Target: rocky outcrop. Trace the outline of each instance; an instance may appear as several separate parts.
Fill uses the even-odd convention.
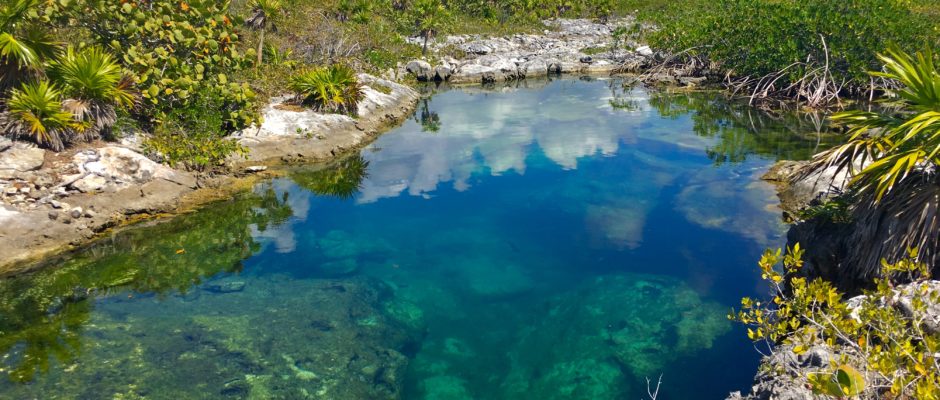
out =
[[[770,170],[761,178],[776,185],[782,208],[788,213],[793,214],[812,204],[822,202],[843,193],[852,178],[847,170],[839,170],[836,166],[818,170],[805,176],[800,172],[808,165],[808,161],[781,161],[773,165]]]
[[[412,112],[420,95],[409,87],[387,80],[360,73],[359,78],[364,87],[364,99],[358,103],[357,117],[337,114],[324,114],[288,104],[288,97],[275,98],[262,112],[264,122],[259,126],[253,126],[233,136],[249,150],[248,161],[254,163],[276,159],[289,162],[296,161],[314,162],[327,160],[360,147],[373,139],[385,128],[400,121]],[[428,65],[426,73],[431,73]]]
[[[616,46],[614,42],[613,33],[615,29],[635,23],[632,17],[606,23],[600,23],[584,19],[563,19],[546,22],[546,30],[541,34],[519,34],[511,36],[493,38],[476,35],[449,36],[430,46],[432,52],[456,47],[465,54],[462,58],[443,57],[438,66],[434,67],[424,60],[415,60],[404,66],[402,73],[409,74],[420,81],[448,81],[452,83],[491,83],[546,76],[550,74],[567,73],[609,74],[625,63],[648,65],[647,59],[655,56],[648,46],[637,47],[637,43],[631,42]],[[635,52],[626,48],[636,48]]]
[[[10,180],[24,176],[27,172],[38,170],[44,164],[45,151],[31,144],[20,142],[13,143],[10,139],[4,137],[0,137],[0,179]]]

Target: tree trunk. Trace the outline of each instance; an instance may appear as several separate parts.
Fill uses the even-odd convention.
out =
[[[425,33],[424,36],[424,41],[423,46],[422,55],[426,55],[427,51],[427,45],[428,41],[429,33]]]
[[[264,41],[265,35],[265,31],[262,27],[260,34],[257,52],[257,60],[255,68],[257,70],[260,66],[262,64],[263,48]]]

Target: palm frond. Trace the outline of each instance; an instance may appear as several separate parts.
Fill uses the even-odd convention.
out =
[[[329,67],[309,69],[292,77],[289,88],[301,94],[304,103],[314,106],[317,110],[329,112],[343,112],[351,114],[355,114],[357,106],[364,96],[364,92],[356,76],[355,71],[348,67],[341,65],[334,65]]]
[[[39,144],[50,148],[56,151],[62,150],[69,137],[70,131],[79,130],[83,127],[75,121],[72,114],[62,108],[61,91],[47,80],[43,79],[37,82],[24,84],[19,88],[13,90],[7,104],[8,111],[12,116],[7,123],[6,129],[15,135],[29,138]]]
[[[908,253],[908,249],[916,249],[918,259],[940,269],[940,214],[937,209],[940,205],[940,180],[935,169],[917,171],[897,182],[895,191],[876,204],[874,197],[877,192],[865,191],[856,194],[861,198],[856,198],[857,207],[853,210],[853,228],[849,232],[845,242],[851,247],[847,253],[847,257],[842,263],[849,276],[859,279],[869,279],[877,276],[883,259],[890,263],[903,259]]]

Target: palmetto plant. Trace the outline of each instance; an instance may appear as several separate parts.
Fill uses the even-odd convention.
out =
[[[47,80],[41,79],[35,82],[25,83],[19,88],[12,90],[11,95],[7,102],[7,114],[1,120],[4,129],[16,136],[28,137],[37,143],[57,151],[63,150],[71,131],[80,130],[84,127],[73,119],[73,114],[64,110],[61,99],[61,91]]]
[[[279,0],[255,0],[251,16],[245,20],[246,25],[251,29],[256,30],[260,32],[259,41],[257,49],[257,60],[256,67],[261,65],[263,60],[265,33],[267,30],[276,31],[277,29],[275,22],[281,10],[281,5]]]
[[[136,96],[133,90],[134,79],[125,74],[113,56],[97,46],[79,50],[69,47],[59,58],[50,63],[48,74],[57,82],[63,85],[64,93],[68,98],[63,103],[64,107],[73,114],[76,120],[86,123],[87,129],[82,131],[82,139],[92,140],[112,127],[117,118],[116,107],[131,108],[136,102]]]
[[[53,56],[58,48],[58,43],[43,27],[28,20],[29,11],[39,6],[39,0],[13,0],[0,6],[0,90],[5,90],[14,86],[23,80],[25,76],[39,74],[43,66],[43,61]]]
[[[301,95],[303,103],[311,105],[319,111],[334,112],[342,112],[350,114],[355,114],[358,102],[362,100],[364,93],[354,71],[350,67],[338,64],[327,67],[316,68],[304,71],[291,78],[290,88]]]
[[[913,56],[893,47],[878,57],[885,65],[884,71],[872,75],[898,82],[900,88],[891,92],[902,104],[901,113],[887,114],[864,111],[850,111],[834,114],[832,121],[849,125],[848,142],[818,155],[805,171],[809,173],[834,166],[837,172],[848,171],[852,177],[847,194],[854,204],[853,217],[855,226],[847,243],[864,244],[850,254],[844,265],[858,270],[858,277],[870,277],[878,271],[882,257],[893,262],[905,256],[907,249],[916,248],[920,259],[933,263],[940,255],[940,181],[937,170],[940,163],[940,72],[934,62],[934,56],[928,49]]]

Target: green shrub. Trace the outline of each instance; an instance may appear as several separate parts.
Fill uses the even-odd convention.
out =
[[[27,82],[20,87],[12,91],[6,105],[8,109],[9,116],[3,118],[3,128],[14,135],[29,138],[38,144],[48,147],[56,151],[64,149],[66,143],[70,141],[72,132],[84,128],[75,121],[72,114],[63,110],[60,90],[47,80],[42,79],[35,82]]]
[[[193,107],[195,93],[213,91],[211,98],[220,101],[208,107],[227,109],[220,128],[227,132],[245,127],[255,121],[256,116],[251,103],[255,95],[246,84],[230,81],[232,73],[252,64],[236,49],[240,39],[233,22],[228,15],[228,2],[201,0],[182,2],[171,0],[130,0],[118,2],[107,0],[75,0],[65,10],[71,18],[82,23],[94,40],[117,54],[121,54],[123,66],[133,73],[141,90],[144,101],[138,114],[143,121],[158,124],[175,110]]]
[[[894,264],[883,263],[882,278],[876,279],[874,288],[852,308],[830,282],[820,279],[810,280],[798,276],[803,264],[801,259],[803,252],[797,244],[786,253],[766,251],[759,263],[763,278],[771,285],[773,298],[767,302],[746,298],[742,300],[742,310],[730,317],[748,326],[748,337],[755,341],[766,341],[774,352],[783,344],[799,355],[816,346],[826,346],[836,354],[829,369],[810,373],[805,377],[816,393],[838,398],[847,398],[860,395],[864,398],[912,398],[924,400],[937,400],[940,396],[940,365],[935,358],[940,348],[940,333],[931,331],[922,319],[929,304],[940,304],[940,290],[928,291],[924,283],[930,278],[928,265],[917,260],[915,251],[910,252],[909,257]],[[895,290],[897,282],[912,282],[907,289],[911,300],[903,304]]]
[[[364,95],[354,70],[346,66],[340,65],[333,65],[328,67],[313,68],[299,73],[291,79],[290,88],[301,95],[303,103],[312,106],[319,111],[330,112],[341,112],[351,114],[355,114],[358,102],[362,100]]]
[[[650,13],[649,17],[657,23],[660,29],[650,34],[649,40],[655,47],[674,52],[692,49],[689,54],[717,63],[721,72],[734,76],[757,78],[783,71],[775,86],[779,91],[807,76],[823,75],[825,66],[832,75],[826,79],[830,85],[848,92],[858,93],[869,88],[870,80],[867,71],[880,68],[880,64],[875,55],[886,48],[892,42],[901,44],[908,50],[921,48],[927,43],[937,46],[939,34],[936,23],[913,9],[911,1],[895,0],[853,0],[839,1],[817,0],[804,1],[794,0],[698,0],[673,4],[666,12]]]
[[[165,122],[159,125],[153,135],[144,142],[145,151],[159,155],[169,166],[180,166],[197,171],[207,171],[224,166],[226,160],[233,156],[245,155],[247,150],[235,140],[227,137],[224,129],[226,110],[213,107],[223,101],[212,91],[206,90],[193,95],[193,100],[190,106],[173,110],[167,115]]]

